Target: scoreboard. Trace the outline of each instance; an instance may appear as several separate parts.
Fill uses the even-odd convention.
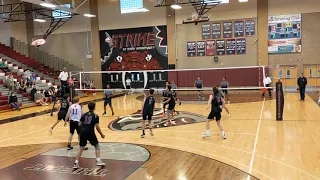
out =
[[[269,53],[284,53],[301,52],[301,14],[295,14],[291,15],[271,16],[269,16],[268,23],[268,38],[269,40],[268,45],[268,49]]]

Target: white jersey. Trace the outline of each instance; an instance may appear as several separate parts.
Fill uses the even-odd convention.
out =
[[[82,116],[82,109],[80,105],[78,104],[72,104],[70,108],[70,115],[69,119],[75,121],[80,121],[80,120]]]

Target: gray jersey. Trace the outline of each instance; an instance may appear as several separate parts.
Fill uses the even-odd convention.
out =
[[[171,84],[172,89],[177,89],[177,85],[175,84]]]
[[[195,83],[196,87],[201,88],[203,84],[203,81],[201,80],[196,80]]]
[[[222,81],[221,84],[221,88],[227,88],[229,85],[230,84],[226,81]]]

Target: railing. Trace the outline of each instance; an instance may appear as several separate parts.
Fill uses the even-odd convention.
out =
[[[76,71],[78,72],[83,70],[79,67],[75,65],[69,63],[69,62],[49,54],[38,48],[39,47],[32,46],[14,38],[15,37],[11,37],[10,40],[10,47],[17,52],[21,54],[31,58],[44,65],[57,71],[61,70],[65,67],[70,71]]]

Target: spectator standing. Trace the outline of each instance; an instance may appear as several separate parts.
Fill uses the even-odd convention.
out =
[[[307,78],[303,76],[305,75],[302,73],[300,73],[300,77],[298,78],[297,83],[299,88],[300,94],[300,101],[304,101],[305,97],[305,90],[307,83]]]
[[[60,71],[59,77],[58,77],[61,82],[61,85],[66,87],[68,84],[68,82],[67,81],[69,76],[68,75],[67,69],[65,67],[61,73]]]
[[[271,78],[266,74],[264,79],[263,82],[265,86],[266,88],[267,86],[267,91],[268,91],[270,99],[272,96],[271,90],[272,89],[268,88],[268,86],[269,88],[272,82]],[[264,97],[265,93],[266,92],[263,92],[262,97]]]
[[[12,74],[10,74],[9,76],[8,74],[7,81],[7,85],[10,91],[14,91],[15,87],[13,86],[15,86],[14,82],[14,78]]]
[[[9,97],[9,105],[11,105],[11,107],[19,111],[21,110],[19,106],[17,96],[13,93],[15,92],[11,92],[11,95]]]

